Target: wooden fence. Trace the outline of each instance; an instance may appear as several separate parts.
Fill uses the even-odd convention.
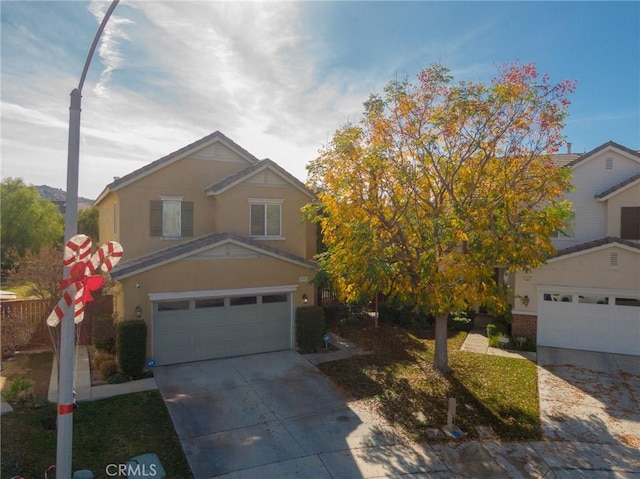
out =
[[[53,306],[42,300],[9,300],[0,302],[0,323],[4,332],[9,333],[12,328],[20,328],[29,334],[22,335],[15,349],[22,350],[48,348],[52,347],[52,340],[59,341],[60,326],[50,329],[45,322],[51,311]],[[91,344],[92,336],[92,321],[94,317],[102,315],[111,315],[113,311],[113,302],[111,296],[99,296],[86,305],[84,320],[76,328],[76,336],[79,344],[86,345]]]

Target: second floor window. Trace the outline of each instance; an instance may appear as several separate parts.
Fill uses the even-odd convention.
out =
[[[253,237],[281,237],[281,215],[282,203],[276,200],[272,202],[264,200],[259,202],[250,200],[250,235]]]
[[[621,239],[634,240],[640,240],[640,207],[621,207],[621,230],[620,235]]]
[[[182,197],[170,196],[161,196],[161,200],[153,200],[150,204],[150,236],[159,236],[165,239],[177,239],[185,237],[193,236],[193,202],[183,201]]]
[[[570,218],[566,222],[565,226],[558,229],[550,236],[556,238],[575,238],[575,213],[571,212]]]

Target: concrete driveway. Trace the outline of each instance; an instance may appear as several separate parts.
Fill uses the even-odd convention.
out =
[[[220,475],[230,478],[308,477],[319,478],[375,477],[448,470],[436,454],[405,442],[396,431],[375,415],[362,409],[358,409],[315,367],[294,350],[265,354],[158,367],[155,371],[155,379],[164,398],[195,478],[208,478]]]
[[[538,378],[541,416],[543,432],[547,439],[605,444],[619,444],[640,448],[640,357],[556,348],[538,347]]]

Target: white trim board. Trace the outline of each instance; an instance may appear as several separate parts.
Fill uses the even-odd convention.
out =
[[[289,293],[297,291],[298,285],[282,285],[280,286],[257,287],[249,288],[240,288],[213,290],[192,291],[178,292],[164,292],[148,293],[150,301],[177,300],[183,300],[231,296],[254,295],[281,293]]]

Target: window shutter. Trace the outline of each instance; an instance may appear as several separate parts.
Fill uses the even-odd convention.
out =
[[[150,200],[150,236],[155,237],[161,237],[163,234],[163,202],[159,200]]]
[[[640,207],[621,207],[621,239],[636,240],[640,239]]]
[[[181,233],[182,237],[190,237],[194,236],[194,203],[192,202],[183,201],[181,204]]]

